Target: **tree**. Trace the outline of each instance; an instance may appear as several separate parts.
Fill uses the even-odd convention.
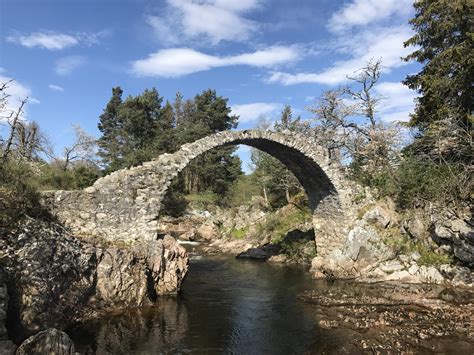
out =
[[[99,130],[102,134],[98,141],[99,149],[99,155],[102,159],[104,164],[107,166],[113,166],[120,157],[120,147],[122,143],[121,132],[123,126],[118,116],[118,110],[122,102],[122,98],[123,90],[119,87],[112,88],[112,96],[103,112],[99,117],[99,122],[98,126]]]
[[[316,137],[328,150],[332,159],[344,160],[350,163],[353,173],[363,180],[370,180],[379,174],[390,173],[392,162],[398,158],[398,132],[397,128],[382,121],[377,115],[378,107],[381,98],[375,94],[374,90],[380,77],[382,65],[380,60],[375,61],[371,60],[363,67],[347,78],[355,82],[351,86],[325,92],[320,99],[318,105],[310,109],[315,115],[316,125],[314,131]]]
[[[155,88],[145,90],[141,95],[128,97],[122,102],[122,90],[114,87],[112,97],[100,118],[99,129],[103,134],[99,139],[100,154],[108,171],[113,171],[125,167],[136,165],[150,159],[163,148],[156,142],[159,135],[173,128],[172,106],[168,104],[165,108],[161,107],[163,99]]]
[[[183,105],[183,116],[182,123],[177,126],[177,131],[176,136],[181,145],[185,143],[191,142],[217,132],[237,127],[238,116],[231,115],[231,108],[227,105],[228,99],[217,95],[216,91],[209,89],[195,96],[194,101],[187,100]],[[232,182],[241,174],[241,164],[240,160],[233,156],[236,149],[235,147],[229,146],[214,149],[206,153],[195,159],[183,170],[182,175],[184,181],[183,185],[187,193],[196,193],[209,189],[221,196],[225,196],[231,186]]]
[[[183,95],[178,91],[175,96],[175,99],[173,103],[173,109],[175,117],[174,118],[174,125],[177,126],[181,124],[184,118],[185,112],[184,114],[183,101]]]
[[[416,90],[420,95],[417,101],[416,109],[410,120],[409,125],[419,130],[415,144],[410,148],[418,154],[425,154],[436,160],[461,161],[468,164],[472,164],[472,135],[474,87],[471,82],[474,76],[473,31],[473,21],[474,3],[469,0],[421,0],[414,3],[416,14],[410,22],[416,34],[405,42],[405,46],[414,45],[418,48],[405,58],[406,61],[415,60],[424,65],[418,74],[408,75],[404,82],[409,88]]]
[[[70,167],[71,163],[75,162],[80,161],[84,163],[90,163],[95,165],[96,146],[97,144],[96,139],[90,135],[83,129],[78,125],[72,125],[75,135],[74,141],[71,145],[63,149],[63,155],[61,161],[62,169],[66,170]]]
[[[265,202],[279,207],[285,203],[290,203],[292,196],[303,190],[295,176],[277,159],[266,153],[258,150],[252,150],[251,159],[254,166],[254,173],[262,188],[263,195]],[[306,131],[310,126],[306,123],[301,121],[300,117],[294,119],[290,105],[286,105],[281,113],[280,119],[274,123],[273,128],[277,131],[291,130],[290,131],[302,132]],[[268,129],[268,122],[262,117],[259,123],[259,129]]]

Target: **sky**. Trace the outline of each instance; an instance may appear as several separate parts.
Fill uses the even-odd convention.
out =
[[[414,106],[415,93],[400,83],[408,75],[420,70],[417,64],[400,60],[414,48],[404,48],[402,43],[414,34],[408,22],[413,15],[412,0],[141,0],[0,0],[0,83],[14,78],[9,88],[10,108],[16,107],[22,98],[29,97],[24,119],[37,122],[49,138],[58,154],[73,140],[72,124],[78,124],[91,134],[99,138],[98,118],[111,96],[111,87],[120,86],[126,96],[140,94],[146,88],[156,87],[164,99],[173,100],[178,90],[188,99],[208,88],[215,89],[219,95],[227,97],[233,113],[240,116],[238,129],[255,128],[261,115],[275,121],[285,104],[291,105],[294,113],[305,119],[312,118],[308,109],[324,91],[347,84],[347,77],[371,59],[382,59],[384,70],[375,92],[383,97],[378,114],[384,122],[406,121]],[[241,146],[237,152],[243,161],[243,169],[248,170],[250,149]]]

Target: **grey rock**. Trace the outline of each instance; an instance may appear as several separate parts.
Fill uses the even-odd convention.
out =
[[[397,225],[399,220],[398,214],[395,211],[395,207],[393,201],[387,198],[387,199],[378,203],[372,208],[364,214],[363,218],[366,222],[374,224],[381,228],[393,227]]]
[[[393,273],[393,272],[402,270],[405,267],[401,263],[396,260],[392,260],[384,263],[379,266],[379,268],[383,271],[387,273]]]
[[[474,268],[474,229],[472,225],[464,220],[452,214],[445,212],[446,213],[435,215],[433,218],[433,222],[430,228],[432,239],[440,245],[447,245],[452,248],[455,257],[471,268]]]
[[[17,347],[12,341],[4,340],[5,341],[0,341],[0,355],[14,355],[16,352]]]
[[[75,354],[74,344],[67,334],[54,328],[52,328],[40,332],[26,339],[18,348],[16,352],[17,355],[42,355],[46,354],[65,355],[71,355]]]
[[[17,311],[17,319],[13,323],[16,328],[11,330],[11,334],[31,334],[39,330],[52,327],[63,328],[72,322],[108,311],[151,304],[159,294],[177,293],[187,271],[188,259],[185,249],[177,244],[173,238],[168,236],[161,240],[127,246],[116,246],[94,245],[71,236],[64,228],[57,224],[26,219],[17,233],[5,233],[5,238],[0,238],[1,257],[5,262],[4,270],[6,282],[11,288],[11,297],[9,301]]]

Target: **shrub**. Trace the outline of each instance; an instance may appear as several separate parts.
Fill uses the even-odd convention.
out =
[[[0,228],[5,228],[9,229],[14,228],[16,224],[23,216],[28,215],[32,217],[43,218],[49,217],[49,215],[42,207],[40,203],[40,196],[35,185],[31,183],[32,178],[37,174],[36,168],[33,164],[13,161],[7,161],[0,165]]]
[[[467,201],[471,198],[470,193],[472,190],[472,180],[470,175],[461,164],[437,163],[426,159],[415,157],[409,157],[401,163],[398,169],[398,191],[396,199],[398,205],[402,208],[407,208],[428,202],[437,202],[445,204],[450,203],[456,204],[462,201]]]

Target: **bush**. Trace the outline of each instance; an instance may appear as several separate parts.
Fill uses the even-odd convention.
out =
[[[43,209],[40,203],[40,196],[35,185],[31,182],[38,172],[37,167],[33,164],[21,162],[8,161],[0,165],[0,228],[5,228],[9,229],[14,228],[16,224],[23,216],[27,215],[38,218],[48,218],[49,214]]]
[[[277,243],[281,241],[285,237],[289,231],[293,230],[297,226],[304,223],[311,221],[312,217],[311,212],[307,208],[300,209],[293,207],[288,211],[280,211],[267,217],[264,222],[257,225],[257,234],[270,234],[271,236],[272,242]]]
[[[420,241],[416,240],[412,240],[405,236],[400,235],[398,231],[394,228],[385,230],[384,243],[389,246],[397,252],[403,254],[410,254],[417,251],[421,256],[417,262],[419,265],[434,266],[438,266],[444,264],[451,264],[453,261],[453,257],[449,255],[438,254],[427,245]]]
[[[398,192],[396,198],[398,206],[402,208],[408,208],[428,202],[438,202],[444,204],[452,203],[456,204],[471,199],[470,192],[472,189],[472,180],[470,174],[466,172],[465,168],[459,164],[437,163],[426,159],[414,157],[409,157],[401,163],[398,169]]]
[[[166,194],[163,199],[162,206],[161,210],[163,215],[168,215],[174,217],[179,217],[183,215],[188,205],[188,201],[186,200],[185,195],[181,192],[182,180],[178,178],[172,181],[171,185],[168,189]]]

